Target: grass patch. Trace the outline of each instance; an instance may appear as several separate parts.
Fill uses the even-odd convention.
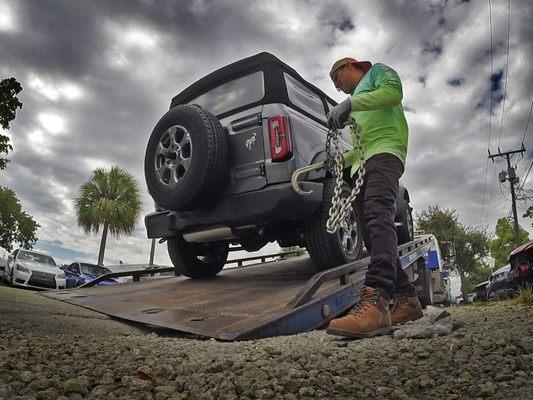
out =
[[[497,305],[502,301],[492,300],[490,301],[475,301],[471,303],[470,304],[475,307],[488,307]]]
[[[475,307],[480,307],[485,305],[485,302],[481,301],[474,301],[469,304]]]
[[[517,294],[513,302],[516,304],[529,305],[529,306],[533,305],[533,284],[526,284],[525,286],[519,289]]]

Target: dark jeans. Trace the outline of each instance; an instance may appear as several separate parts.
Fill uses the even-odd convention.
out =
[[[379,289],[391,298],[394,293],[411,296],[415,294],[414,286],[410,283],[407,275],[401,267],[397,251],[397,235],[394,221],[395,211],[395,202],[399,187],[399,179],[404,171],[404,167],[399,158],[391,154],[383,153],[374,156],[367,160],[363,186],[354,203],[356,213],[359,217],[359,222],[362,226],[363,238],[366,247],[370,253],[370,263],[366,276],[366,285]]]

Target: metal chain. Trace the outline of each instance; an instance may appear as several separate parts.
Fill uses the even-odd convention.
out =
[[[352,204],[355,200],[361,189],[365,172],[365,167],[366,161],[363,148],[361,134],[361,127],[354,119],[350,118],[351,129],[354,133],[355,139],[354,147],[358,149],[360,160],[360,167],[357,173],[358,174],[355,185],[350,194],[347,198],[341,198],[342,187],[343,183],[343,169],[344,165],[343,156],[340,149],[339,139],[340,133],[337,129],[329,129],[326,142],[326,158],[325,165],[328,171],[332,173],[336,180],[332,202],[329,212],[329,217],[326,223],[327,232],[331,234],[336,233],[346,219],[352,208]],[[333,144],[333,152],[332,149],[332,142]]]

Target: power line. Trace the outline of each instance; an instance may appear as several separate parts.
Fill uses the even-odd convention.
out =
[[[508,27],[507,38],[506,63],[505,80],[503,98],[502,110],[501,121],[499,136],[498,147],[500,147],[501,140],[504,120],[505,107],[506,97],[507,85],[509,78],[509,58],[510,36],[510,0],[508,0],[508,20],[507,29]]]
[[[525,160],[524,167],[519,175],[520,176],[524,176],[528,167],[530,161],[533,160],[533,152],[531,152],[530,155],[525,158],[523,157],[517,162],[516,166],[517,172],[518,170],[518,165],[522,165],[522,160]]]
[[[510,200],[505,194],[502,189],[502,185],[506,190],[510,190],[504,185],[503,186],[501,182],[499,182],[499,188],[502,195],[506,201],[509,201]]]
[[[481,212],[480,217],[480,223],[481,223],[483,216],[484,209],[485,203],[486,190],[487,184],[487,178],[488,168],[489,162],[487,158],[485,171],[484,178],[482,204]]]
[[[530,172],[533,165],[533,161],[532,161],[523,179],[522,184],[518,190],[522,190],[522,189],[524,186]]]
[[[491,131],[492,109],[493,104],[492,101],[492,81],[493,67],[492,63],[493,53],[493,40],[492,21],[491,2],[492,1],[488,0],[489,21],[490,41],[490,60],[489,83],[489,112],[488,135],[488,144],[487,148],[490,149],[491,139]],[[489,160],[487,157],[486,161],[486,165],[483,183],[483,190],[482,205],[480,217],[480,225],[483,218],[483,213],[485,209],[485,200],[487,188],[487,180]]]
[[[496,178],[496,167],[494,166],[493,176],[490,194],[486,211],[485,220],[485,224],[483,225],[486,225],[488,221],[492,200]]]
[[[531,115],[531,114],[533,107],[533,97],[532,100],[528,116],[525,129],[524,131],[523,140],[522,138],[522,143],[524,143],[528,127],[529,122]]]
[[[491,131],[492,109],[493,105],[492,88],[493,61],[493,36],[492,19],[491,4],[491,0],[488,1],[489,7],[489,16],[490,38],[490,72],[489,81],[490,97],[489,120],[489,126],[488,145],[488,149],[490,149],[491,137]]]

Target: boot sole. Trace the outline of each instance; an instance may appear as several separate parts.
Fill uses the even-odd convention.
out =
[[[335,328],[327,328],[326,333],[334,335],[346,337],[351,338],[369,338],[381,335],[387,335],[391,333],[394,327],[390,326],[386,326],[373,331],[367,332],[359,332],[351,331],[343,329]]]

